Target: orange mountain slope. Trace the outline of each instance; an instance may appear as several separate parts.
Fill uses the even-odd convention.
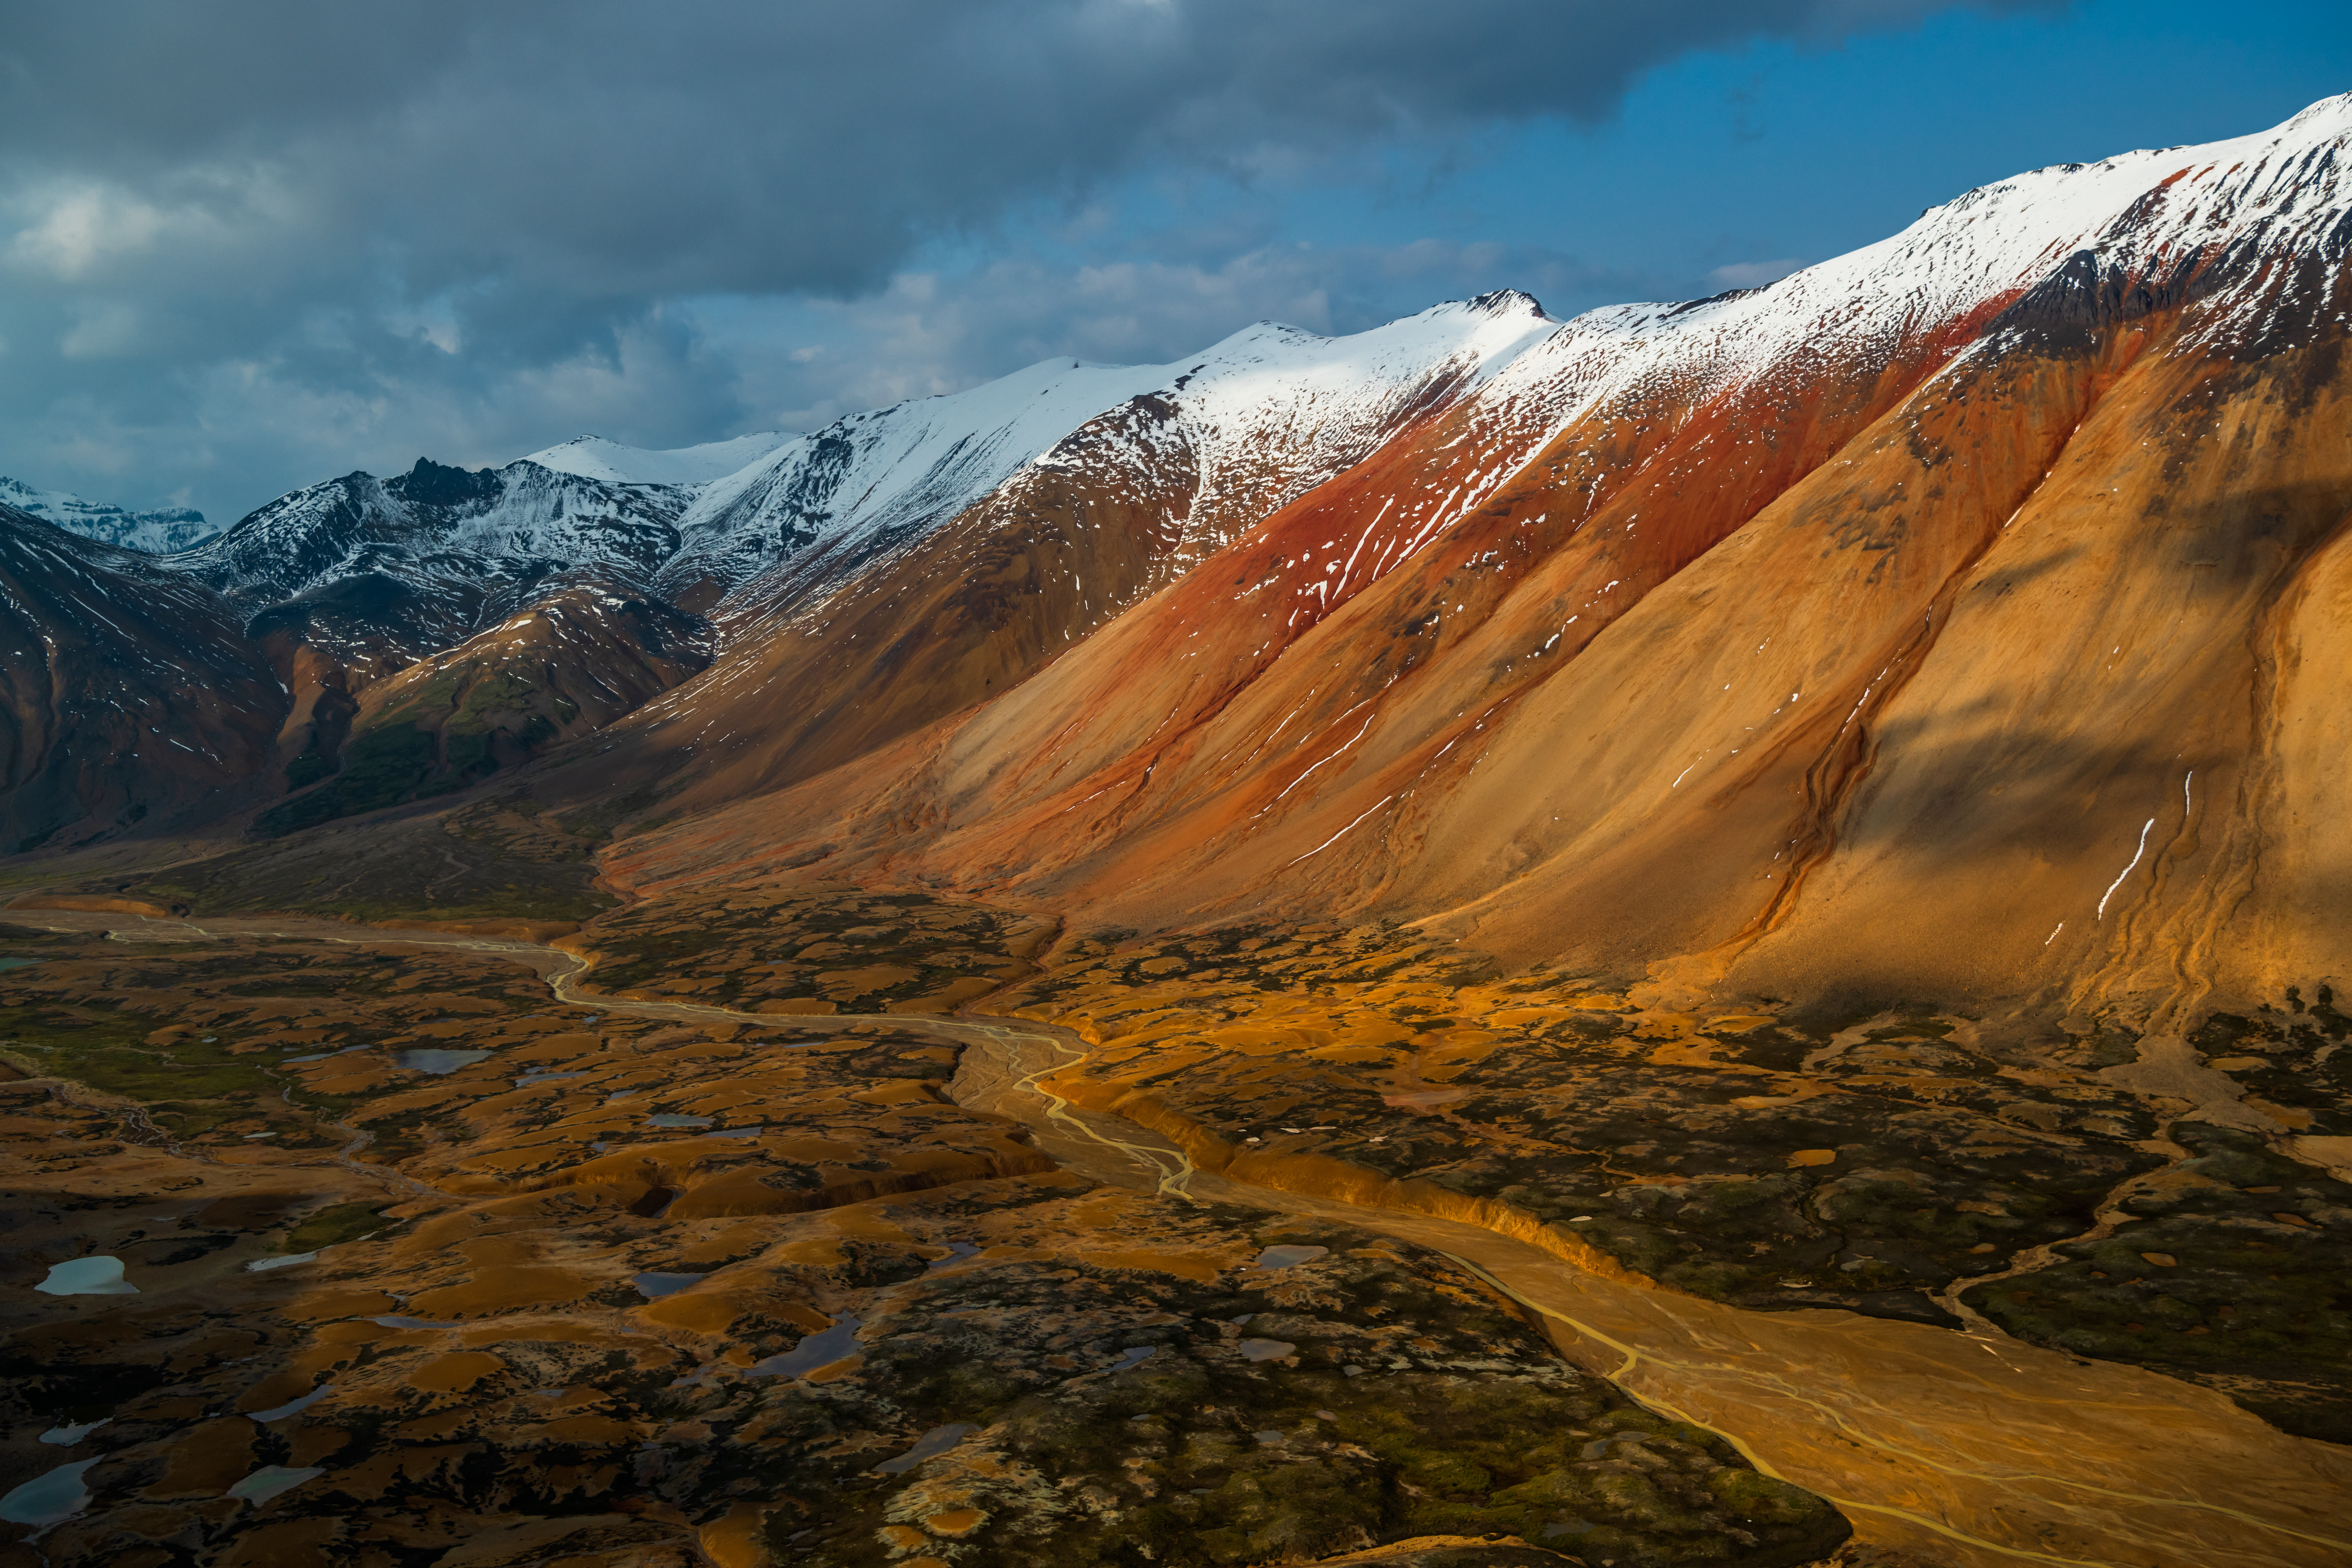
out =
[[[597,768],[667,781],[687,820],[626,845],[612,870],[639,886],[811,858],[1156,927],[1268,910],[1413,921],[1519,964],[1554,963],[1784,994],[1892,993],[2164,1011],[2352,971],[2320,911],[2334,900],[2338,531],[2352,505],[2344,342],[2352,291],[2352,100],[2332,100],[2263,136],[2040,172],[1969,194],[1886,242],[1751,292],[1679,307],[1626,307],[1563,324],[1185,570],[1154,542],[1171,468],[1077,496],[1033,468],[952,525],[952,548],[881,563],[845,595],[859,647],[805,661],[806,632],[743,633],[714,668],[597,741]],[[779,673],[825,699],[773,720]],[[1059,569],[1106,589],[1004,595],[1007,581],[1050,585]]]

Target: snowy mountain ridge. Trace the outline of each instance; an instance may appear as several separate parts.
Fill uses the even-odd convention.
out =
[[[1045,362],[972,389],[847,417],[778,447],[757,464],[709,486],[679,524],[684,543],[659,580],[674,591],[702,580],[765,602],[777,574],[802,579],[803,591],[835,583],[881,552],[909,546],[1033,466],[1070,468],[1120,460],[1137,437],[1110,436],[1099,423],[1120,409],[1148,405],[1151,442],[1181,441],[1201,470],[1190,516],[1211,549],[1248,520],[1212,522],[1237,506],[1260,516],[1358,460],[1424,401],[1461,395],[1559,328],[1530,296],[1506,291],[1443,305],[1362,332],[1331,339],[1275,322],[1259,322],[1191,357],[1164,364],[1111,367],[1063,359]]]
[[[1885,240],[1748,290],[1551,318],[1529,297],[1505,289],[1336,338],[1263,321],[1181,361],[1120,367],[1052,359],[970,389],[852,415],[802,435],[765,432],[663,452],[584,435],[494,468],[351,473],[299,489],[151,567],[215,595],[176,619],[233,625],[297,699],[282,737],[309,779],[337,764],[344,724],[399,730],[382,702],[415,697],[425,727],[501,702],[501,766],[606,725],[661,778],[689,751],[748,791],[798,780],[1020,689],[1048,708],[1063,700],[1030,679],[1099,645],[1104,714],[1125,716],[1180,636],[1191,671],[1153,721],[1175,725],[1196,696],[1220,714],[1238,689],[1265,677],[1265,718],[1293,749],[1318,731],[1283,716],[1348,690],[1340,672],[1376,667],[1399,688],[1459,641],[1457,718],[1475,692],[1574,660],[1655,588],[1706,560],[1783,498],[1836,493],[1874,421],[1894,436],[2050,402],[2053,430],[2075,427],[2064,400],[2105,395],[2071,363],[2093,349],[2252,366],[2341,336],[2352,300],[2352,94],[2256,135],[2036,170],[1963,193]],[[79,636],[92,596],[68,565],[85,552],[26,511],[24,604],[48,604],[59,632]],[[1329,625],[1334,672],[1282,697],[1284,648]],[[1343,702],[1333,741],[1353,759],[1402,745]],[[89,582],[134,582],[89,543]],[[2045,439],[2038,426],[2005,434],[2002,461]],[[1359,764],[1334,761],[1312,786],[1332,788]],[[1892,479],[1869,504],[1883,510],[1910,493]]]
[[[1350,463],[1438,384],[1458,392],[1557,327],[1528,296],[1508,293],[1445,305],[1355,336],[1329,339],[1270,322],[1249,328],[1187,362],[1123,368],[1051,360],[969,390],[847,416],[811,435],[759,434],[670,451],[649,451],[587,435],[492,469],[468,470],[422,460],[409,473],[384,478],[357,472],[289,492],[170,563],[254,610],[364,578],[386,580],[434,609],[431,623],[478,631],[480,616],[510,614],[564,570],[600,570],[706,608],[761,574],[797,563],[804,588],[841,582],[880,549],[914,543],[1034,463],[1079,461],[1063,444],[1095,418],[1142,398],[1162,398],[1202,459],[1203,498],[1228,497],[1250,508],[1289,496]]]
[[[2352,254],[2352,93],[2321,100],[2273,130],[2209,144],[2147,150],[2024,173],[1963,193],[1886,239],[1792,273],[1769,285],[1689,302],[1620,304],[1577,315],[1494,368],[1469,400],[1485,460],[1457,490],[1400,501],[1406,513],[1427,518],[1425,538],[1468,516],[1571,427],[1611,401],[1661,392],[1716,403],[1750,393],[1784,396],[1826,374],[1867,375],[1916,351],[1950,366],[1989,346],[1995,332],[2082,331],[2102,311],[2133,314],[2195,296],[2209,304],[2201,326],[2171,352],[2237,351],[2310,335],[2344,307],[2328,282]]]
[[[81,537],[151,554],[164,554],[190,548],[216,534],[199,510],[183,508],[140,510],[89,501],[68,491],[38,489],[21,481],[0,475],[0,501]]]
[[[618,484],[700,485],[736,472],[794,437],[784,432],[762,432],[683,448],[655,450],[627,447],[591,434],[530,454],[523,459],[552,471]]]

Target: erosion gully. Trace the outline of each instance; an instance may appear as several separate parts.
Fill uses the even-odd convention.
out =
[[[1464,1223],[1370,1206],[1203,1171],[1168,1139],[1113,1115],[1073,1106],[1047,1080],[1082,1072],[1092,1048],[1076,1033],[1025,1019],[902,1014],[780,1016],[578,991],[588,960],[556,947],[516,940],[371,928],[328,921],[173,920],[41,910],[39,923],[152,942],[263,937],[445,947],[509,955],[541,975],[559,1002],[632,1016],[828,1032],[869,1020],[936,1034],[967,1047],[948,1093],[961,1105],[1023,1121],[1056,1162],[1093,1179],[1192,1202],[1212,1201],[1346,1222],[1444,1252],[1546,1324],[1563,1354],[1667,1415],[1717,1432],[1761,1470],[1830,1497],[1854,1521],[1859,1537],[1970,1568],[2029,1563],[2075,1568],[2346,1568],[2352,1549],[2352,1452],[2280,1432],[2212,1391],[2137,1368],[2037,1349],[1985,1329],[1962,1332],[1822,1309],[1762,1313],[1589,1274],[1541,1248]]]

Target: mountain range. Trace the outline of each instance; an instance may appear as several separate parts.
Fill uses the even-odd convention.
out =
[[[1990,1568],[2004,1563],[2341,1563],[2352,1444],[2352,826],[2342,808],[2352,697],[2352,94],[2255,136],[2039,170],[1966,193],[1884,241],[1748,290],[1558,318],[1506,289],[1336,339],[1265,322],[1165,365],[1049,361],[960,394],[672,452],[585,437],[501,465],[328,478],[181,549],[98,508],[0,503],[0,1155],[16,1288],[0,1301],[0,1562],[815,1568],[1318,1563],[1412,1568]]]
[[[0,475],[0,504],[43,520],[68,532],[103,543],[158,554],[188,549],[214,536],[217,531],[194,509],[169,508],[144,511],[88,501],[69,492],[40,489],[14,479]]]
[[[673,823],[609,856],[607,876],[661,879],[812,859],[1163,928],[1265,909],[1410,921],[1514,964],[1562,964],[1706,990],[1917,993],[2158,1014],[2347,970],[2332,924],[2307,918],[2336,887],[2334,604],[2352,486],[2344,378],[2352,99],[2329,100],[2264,134],[2036,171],[1965,194],[1886,240],[1752,290],[1554,320],[1523,293],[1484,295],[1343,339],[1265,323],[1165,366],[1047,362],[981,387],[845,418],[820,431],[648,453],[588,437],[496,468],[351,474],[293,491],[193,549],[140,557],[8,506],[5,847],[30,855],[165,835],[233,845],[507,778],[545,802],[657,797]]]

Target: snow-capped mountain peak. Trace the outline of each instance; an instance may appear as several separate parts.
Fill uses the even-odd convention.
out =
[[[1277,504],[1348,465],[1436,385],[1464,392],[1559,328],[1531,297],[1507,289],[1468,301],[1453,301],[1354,335],[1327,338],[1286,323],[1257,322],[1199,353],[1169,363],[1108,367],[1066,357],[1039,363],[977,387],[857,415],[783,444],[749,468],[709,485],[679,523],[684,545],[661,579],[675,589],[702,581],[733,588],[759,573],[816,549],[842,571],[880,551],[921,538],[1034,463],[1055,461],[1058,448],[1092,421],[1139,398],[1158,398],[1200,460],[1203,499],[1248,488],[1256,503]]]
[[[82,537],[152,554],[163,554],[190,548],[216,534],[199,510],[183,508],[141,510],[88,501],[68,491],[38,489],[14,479],[0,476],[0,501]]]

